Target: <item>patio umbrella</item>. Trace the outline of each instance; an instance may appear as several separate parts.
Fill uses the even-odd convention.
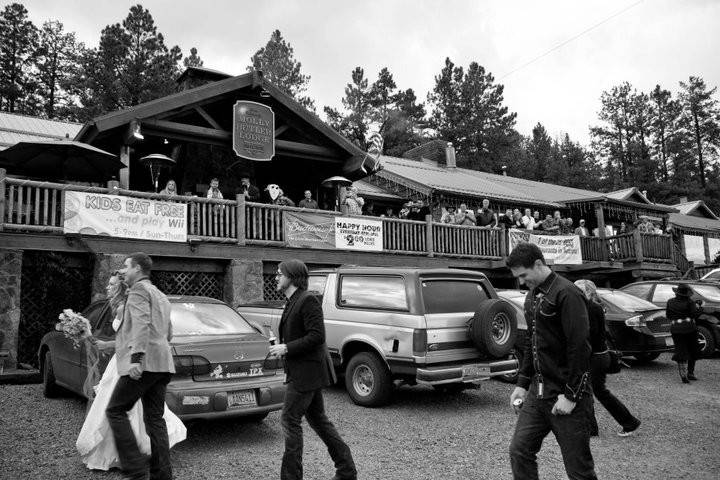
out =
[[[335,192],[335,211],[340,211],[339,205],[340,193],[340,187],[352,185],[352,181],[342,176],[332,176],[322,181],[321,184],[322,186],[330,188],[334,188]]]
[[[60,140],[47,140],[27,142],[20,142],[0,152],[0,167],[7,169],[10,173],[50,179],[93,181],[104,181],[118,175],[118,170],[125,167],[115,155],[87,144],[65,139]]]

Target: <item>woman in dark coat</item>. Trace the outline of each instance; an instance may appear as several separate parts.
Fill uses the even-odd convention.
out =
[[[700,348],[698,343],[696,321],[702,310],[691,298],[692,292],[686,284],[681,284],[673,289],[676,296],[668,300],[666,309],[667,317],[671,322],[671,333],[674,343],[675,352],[672,359],[677,362],[680,376],[683,383],[688,383],[692,380],[697,380],[695,373],[695,364],[700,355]]]
[[[591,385],[595,397],[623,428],[617,435],[625,437],[635,432],[640,425],[641,421],[632,415],[626,406],[610,392],[606,385],[606,372],[610,364],[610,356],[607,345],[605,325],[605,314],[594,284],[591,280],[579,280],[574,283],[583,291],[588,301],[588,310],[590,326],[590,341],[592,352],[590,365]],[[598,427],[593,408],[589,414],[591,436],[598,436]]]

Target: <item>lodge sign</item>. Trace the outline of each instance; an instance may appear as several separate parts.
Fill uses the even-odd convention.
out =
[[[274,135],[275,128],[274,121],[274,113],[270,107],[257,102],[247,101],[237,101],[233,108],[233,148],[238,157],[256,161],[270,161],[275,154]]]

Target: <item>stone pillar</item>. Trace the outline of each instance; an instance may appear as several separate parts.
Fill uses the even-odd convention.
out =
[[[263,300],[263,261],[240,259],[232,259],[228,265],[225,273],[224,300],[234,308],[240,304],[261,301]]]
[[[22,250],[12,250],[0,249],[0,332],[3,332],[0,350],[9,350],[9,358],[5,358],[4,369],[13,369],[17,367],[18,334],[21,309],[20,301],[21,291],[22,258],[23,254]]]
[[[106,296],[106,287],[112,272],[123,267],[126,255],[112,254],[95,254],[92,286],[91,293],[91,301],[103,300]]]

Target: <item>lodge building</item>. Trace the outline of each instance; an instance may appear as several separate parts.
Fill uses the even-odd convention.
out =
[[[177,93],[133,107],[101,116],[81,125],[0,113],[0,292],[0,352],[5,351],[5,369],[20,363],[34,365],[41,336],[52,328],[62,308],[82,309],[92,300],[102,298],[109,273],[120,267],[127,253],[144,250],[154,261],[153,281],[168,294],[206,295],[225,300],[231,305],[276,298],[273,276],[279,262],[297,257],[312,267],[341,265],[446,267],[481,270],[502,287],[515,285],[504,263],[512,241],[506,230],[441,224],[429,216],[423,221],[363,217],[352,222],[369,232],[367,238],[351,237],[365,245],[348,244],[333,231],[336,217],[347,217],[334,209],[339,185],[325,180],[342,175],[355,183],[361,195],[383,210],[385,205],[397,208],[410,199],[423,199],[433,206],[464,203],[476,210],[487,197],[495,210],[532,208],[547,214],[557,209],[576,220],[585,219],[590,229],[598,227],[599,237],[579,237],[576,263],[554,263],[551,267],[571,278],[593,278],[602,285],[620,286],[636,278],[678,276],[691,271],[692,262],[709,264],[720,247],[720,219],[700,201],[671,206],[654,204],[638,189],[601,193],[458,168],[451,143],[435,140],[407,152],[403,158],[368,155],[255,72],[234,77],[208,69],[192,67],[179,78]],[[121,165],[115,177],[93,171],[94,163],[74,177],[45,168],[33,170],[2,156],[20,142],[67,138],[115,154]],[[168,222],[169,203],[182,210],[175,223],[164,223],[180,236],[169,241],[128,213],[108,220],[116,227],[110,234],[84,217],[88,194],[120,199],[126,204],[150,206],[148,222]],[[676,229],[672,234],[606,234],[606,226],[633,219],[646,214],[658,224]],[[311,210],[268,204],[265,185],[278,185],[290,199],[300,200],[308,189],[325,209]],[[240,192],[240,177],[250,177],[264,198],[250,202]],[[223,198],[205,198],[211,178],[219,178]],[[181,195],[165,196],[154,192],[173,178]],[[246,113],[253,118],[253,136],[238,141]],[[168,159],[164,165],[146,158],[157,154]]]

